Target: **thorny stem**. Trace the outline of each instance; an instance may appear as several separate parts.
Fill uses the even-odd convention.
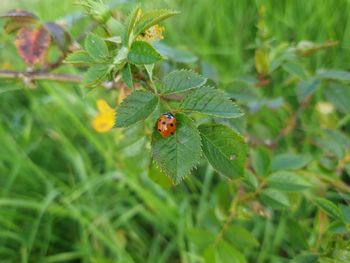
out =
[[[64,74],[57,74],[45,72],[20,72],[14,71],[0,70],[0,79],[14,79],[21,80],[27,85],[31,84],[32,81],[39,80],[54,81],[58,82],[75,83],[80,84],[84,81],[82,77],[78,75]],[[100,85],[108,89],[116,88],[120,87],[120,81],[107,81],[109,82],[104,82]]]

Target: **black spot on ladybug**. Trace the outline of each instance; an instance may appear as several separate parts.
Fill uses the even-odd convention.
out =
[[[172,135],[175,133],[171,132],[171,136]]]
[[[159,132],[161,132],[161,129],[158,129]]]
[[[166,125],[166,122],[164,121],[161,123],[164,125]]]
[[[174,126],[172,122],[170,125],[172,128]]]

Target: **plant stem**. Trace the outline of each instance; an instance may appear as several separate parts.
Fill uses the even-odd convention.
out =
[[[82,77],[78,75],[64,74],[58,74],[43,72],[20,72],[14,71],[0,70],[0,79],[13,79],[22,80],[25,84],[29,84],[33,81],[37,80],[54,81],[58,82],[75,83],[80,84],[84,81]],[[119,82],[116,82],[110,81],[108,82],[104,82],[100,85],[108,89],[120,87]]]

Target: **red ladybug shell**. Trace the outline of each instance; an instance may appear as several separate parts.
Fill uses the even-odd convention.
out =
[[[166,138],[167,137],[174,134],[176,130],[176,118],[170,113],[166,113],[162,115],[161,116],[158,120],[157,125],[157,127],[158,131],[162,137]]]

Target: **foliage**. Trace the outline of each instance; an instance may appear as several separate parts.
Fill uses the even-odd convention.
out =
[[[67,1],[52,9],[52,0],[24,5],[36,11],[15,10],[5,13],[0,19],[2,25],[0,79],[0,262],[288,262],[349,262],[350,191],[349,74],[346,64],[348,53],[342,40],[350,36],[347,25],[350,3],[307,1],[275,2],[257,1],[222,1],[211,10],[209,1],[176,1],[166,4],[146,1],[142,7],[126,1],[79,0],[80,7]],[[165,112],[172,112],[178,120],[175,134],[163,139],[155,128],[158,118]],[[151,10],[165,5],[170,5],[163,9]],[[183,48],[184,43],[195,54]],[[72,9],[86,13],[73,13]],[[166,44],[162,41],[164,32]]]

